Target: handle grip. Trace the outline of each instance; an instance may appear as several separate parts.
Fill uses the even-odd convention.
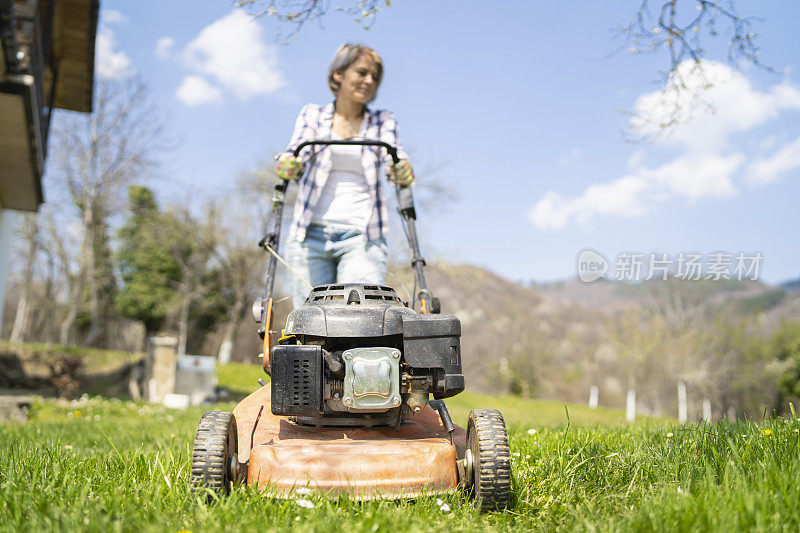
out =
[[[311,140],[309,141],[304,141],[294,150],[293,155],[298,157],[302,149],[308,146],[327,145],[349,145],[372,146],[376,146],[384,148],[391,157],[394,164],[397,164],[400,160],[397,154],[397,149],[393,146],[383,141],[367,140]]]

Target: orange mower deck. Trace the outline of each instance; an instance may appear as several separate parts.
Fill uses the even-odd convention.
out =
[[[457,491],[459,483],[456,460],[464,457],[466,446],[466,434],[463,428],[455,426],[452,443],[438,413],[429,406],[403,423],[398,430],[388,427],[365,428],[361,427],[336,428],[298,425],[286,417],[273,415],[271,411],[270,387],[266,384],[237,405],[234,411],[238,436],[238,457],[241,464],[247,463],[247,484],[271,492],[280,497],[288,497],[296,488],[305,487],[326,492],[348,495],[356,499],[397,498]]]

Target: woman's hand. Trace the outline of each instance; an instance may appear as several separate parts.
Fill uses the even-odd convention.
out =
[[[303,163],[301,159],[295,157],[292,153],[285,152],[278,158],[276,172],[279,179],[288,181],[292,179],[299,179],[302,174]]]
[[[401,186],[407,186],[414,182],[414,174],[413,169],[409,161],[405,159],[401,159],[398,163],[394,164],[390,167],[389,180]]]

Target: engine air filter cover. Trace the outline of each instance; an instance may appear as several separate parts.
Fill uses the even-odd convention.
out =
[[[277,345],[272,349],[270,358],[272,370],[271,378],[272,413],[276,415],[293,416],[318,416],[322,408],[322,354],[320,346],[288,345]]]

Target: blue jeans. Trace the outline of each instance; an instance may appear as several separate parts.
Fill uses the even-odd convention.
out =
[[[365,234],[358,229],[312,224],[308,226],[304,242],[291,241],[286,244],[286,258],[294,270],[314,287],[321,285],[335,283],[369,283],[382,284],[385,279],[388,250],[385,240],[367,241]],[[294,308],[298,308],[303,304],[310,290],[306,285],[295,276],[291,275]]]

